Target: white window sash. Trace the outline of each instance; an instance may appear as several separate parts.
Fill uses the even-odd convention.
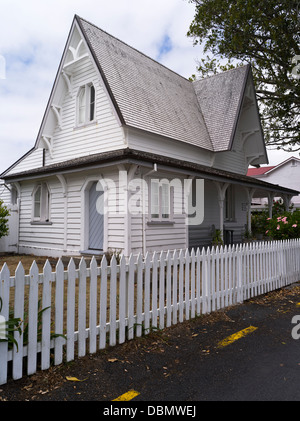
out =
[[[173,192],[168,183],[162,183],[158,180],[151,180],[150,197],[150,216],[152,221],[169,221],[173,219],[172,205],[173,205],[174,196]]]
[[[49,220],[49,208],[50,194],[47,186],[44,182],[36,188],[33,197],[33,221],[46,222],[50,221]]]
[[[95,89],[93,84],[86,84],[80,88],[77,99],[77,121],[79,126],[95,121],[95,114],[96,94]]]

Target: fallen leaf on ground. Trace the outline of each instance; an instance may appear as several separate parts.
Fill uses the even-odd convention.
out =
[[[87,379],[79,380],[78,378],[69,376],[66,376],[66,378],[68,381],[81,382],[86,380]]]

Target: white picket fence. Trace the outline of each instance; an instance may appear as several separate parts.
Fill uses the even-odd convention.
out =
[[[21,262],[17,267],[14,276],[10,276],[9,268],[5,263],[0,273],[0,295],[3,303],[1,314],[7,321],[9,316],[22,319],[22,334],[14,332],[15,343],[0,342],[0,384],[4,384],[10,376],[15,380],[19,379],[25,374],[32,375],[38,370],[48,369],[51,362],[57,365],[96,351],[140,336],[156,329],[161,329],[205,313],[214,311],[295,282],[300,279],[300,239],[285,241],[247,244],[217,249],[148,253],[144,259],[141,255],[131,256],[128,260],[123,257],[118,263],[114,255],[109,266],[104,256],[99,268],[94,257],[88,269],[84,258],[77,269],[72,258],[66,271],[60,259],[53,273],[50,263],[46,262],[43,273],[39,273],[37,263],[33,263],[29,274],[25,274]]]

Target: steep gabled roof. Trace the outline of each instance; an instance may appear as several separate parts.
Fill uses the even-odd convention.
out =
[[[124,122],[126,125],[178,140],[187,142],[209,150],[214,150],[191,82],[152,59],[83,19],[77,17],[78,22],[98,66],[103,78],[106,82]]]
[[[245,88],[251,74],[250,66],[245,66],[230,70],[200,81],[193,82],[181,76],[149,57],[76,15],[73,22],[46,109],[35,144],[34,149],[38,148],[47,122],[52,102],[68,51],[69,44],[75,29],[79,29],[93,58],[117,113],[121,124],[193,145],[214,152],[230,150],[245,95]],[[1,175],[8,174],[9,170],[15,167],[19,160]]]
[[[230,149],[243,98],[244,91],[249,73],[250,66],[245,66],[193,83],[152,59],[83,19],[77,16],[75,17],[88,44],[121,118],[126,125],[192,144],[210,151],[220,151]]]
[[[250,65],[246,65],[203,79],[194,82],[194,86],[205,122],[214,147],[214,151],[220,151],[229,149],[232,143],[244,95],[246,84],[250,70]]]

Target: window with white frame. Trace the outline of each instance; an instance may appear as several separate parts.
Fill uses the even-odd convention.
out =
[[[78,93],[77,100],[77,125],[84,125],[95,120],[95,89],[93,84],[86,84],[80,88]]]
[[[231,185],[227,188],[225,196],[225,220],[228,221],[234,221],[235,219],[235,198],[234,189],[232,185]]]
[[[49,222],[49,215],[50,197],[50,193],[48,187],[46,183],[42,183],[38,185],[34,188],[33,195],[33,222],[40,222],[45,223]]]
[[[173,196],[170,184],[168,181],[161,181],[157,179],[152,179],[150,186],[150,213],[152,221],[168,221],[172,219],[172,196]]]
[[[17,188],[13,186],[11,189],[10,194],[11,192],[11,203],[12,205],[16,205],[17,203],[18,197],[18,193]]]

